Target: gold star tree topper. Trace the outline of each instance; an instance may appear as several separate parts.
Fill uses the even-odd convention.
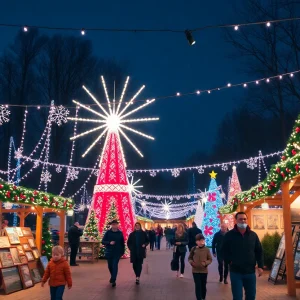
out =
[[[211,177],[211,179],[216,179],[216,177],[218,173],[215,173],[214,170],[210,173],[209,174]]]

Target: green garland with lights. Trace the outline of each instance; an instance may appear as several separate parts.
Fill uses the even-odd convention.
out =
[[[49,261],[52,256],[52,243],[51,234],[49,228],[50,221],[48,217],[44,217],[46,218],[43,218],[42,235],[42,256],[47,256],[48,260],[49,258]]]
[[[6,182],[0,181],[0,201],[5,202],[9,202],[17,204],[26,204],[35,206],[39,206],[49,208],[64,210],[72,210],[74,203],[72,199],[62,197],[53,195],[49,193],[38,191],[20,186],[16,186],[12,184]]]
[[[296,121],[291,135],[289,139],[280,161],[275,165],[272,166],[270,171],[268,175],[265,180],[261,182],[257,185],[253,187],[249,190],[238,194],[233,197],[231,205],[226,205],[220,208],[220,214],[228,214],[234,212],[237,208],[239,204],[250,203],[256,201],[265,197],[272,196],[278,192],[281,186],[281,183],[289,180],[300,174],[300,114]]]

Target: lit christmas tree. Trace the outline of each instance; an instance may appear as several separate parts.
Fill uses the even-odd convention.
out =
[[[129,234],[134,230],[135,214],[131,200],[130,185],[127,178],[125,157],[120,138],[123,137],[142,158],[143,155],[127,134],[134,133],[147,139],[154,140],[153,137],[131,127],[130,124],[160,120],[157,118],[133,118],[132,115],[154,102],[156,99],[148,100],[134,109],[131,106],[145,86],[142,86],[139,90],[130,100],[123,102],[124,97],[128,83],[130,77],[127,77],[124,87],[119,99],[114,98],[110,100],[103,75],[101,78],[108,106],[104,107],[88,89],[84,85],[83,88],[91,98],[95,102],[96,106],[92,108],[73,100],[73,102],[94,115],[94,119],[68,117],[69,120],[83,122],[90,124],[94,123],[95,127],[72,137],[71,140],[84,136],[93,132],[98,131],[99,135],[83,154],[83,157],[100,141],[102,137],[106,136],[100,162],[99,173],[96,184],[94,188],[93,198],[90,209],[95,211],[96,217],[98,220],[98,229],[101,237],[103,237],[103,232],[106,231],[107,222],[110,218],[109,215],[112,210],[112,205],[115,206],[116,217],[119,221],[121,231],[123,232],[125,244],[126,245]]]
[[[231,205],[232,204],[232,200],[234,196],[242,191],[241,188],[237,173],[236,169],[236,165],[231,168],[233,169],[228,194],[228,200],[227,204]],[[234,222],[235,219],[234,214],[226,214],[224,217],[223,221],[228,225],[228,229],[230,230],[234,227],[235,221]]]
[[[95,215],[95,213],[93,209],[90,213],[90,215],[88,221],[85,226],[84,233],[83,235],[91,240],[98,241],[96,240],[100,241],[100,238],[98,228],[98,221]]]
[[[51,234],[49,228],[49,224],[50,222],[48,217],[44,217],[43,219],[42,236],[42,256],[47,256],[49,260],[52,256],[52,243]]]
[[[211,181],[209,187],[207,198],[207,202],[205,203],[204,218],[202,224],[202,231],[205,237],[206,245],[209,247],[211,247],[214,234],[219,231],[220,223],[220,215],[218,211],[221,206],[223,205],[221,196],[216,181],[216,175],[218,174],[213,171],[210,173]]]

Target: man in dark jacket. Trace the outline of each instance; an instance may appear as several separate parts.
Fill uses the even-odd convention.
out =
[[[225,262],[229,263],[230,267],[230,276],[233,299],[243,299],[243,287],[245,291],[245,296],[247,300],[254,300],[256,296],[256,285],[255,266],[258,265],[258,276],[260,277],[263,272],[263,253],[261,244],[257,235],[254,231],[250,230],[250,228],[247,224],[247,215],[243,212],[239,212],[235,215],[236,223],[235,228],[231,230],[225,235],[222,248]]]
[[[190,252],[192,248],[196,246],[196,235],[198,234],[202,234],[202,232],[197,226],[195,222],[193,222],[192,225],[192,227],[188,229],[188,236],[189,242],[188,247]]]
[[[123,233],[119,230],[118,226],[118,222],[117,220],[113,220],[110,224],[111,225],[111,229],[107,231],[106,232],[102,240],[102,244],[106,247],[105,251],[105,255],[107,259],[108,264],[108,268],[110,272],[111,275],[110,282],[112,284],[112,288],[116,286],[116,280],[118,272],[118,265],[120,258],[124,255],[125,251],[125,246]]]
[[[219,281],[222,282],[224,277],[224,284],[228,284],[227,278],[228,274],[228,265],[225,261],[224,263],[224,258],[222,252],[222,246],[225,235],[227,233],[228,229],[227,225],[225,223],[221,224],[221,229],[214,235],[212,243],[212,250],[214,257],[217,257],[218,263],[218,268],[220,277]],[[223,274],[223,270],[224,268],[224,272]]]
[[[83,232],[80,228],[81,227],[78,222],[75,222],[73,226],[70,227],[68,233],[68,237],[69,245],[71,249],[70,258],[70,266],[78,266],[78,264],[76,264],[76,257],[77,255],[80,242],[80,236],[82,236]]]

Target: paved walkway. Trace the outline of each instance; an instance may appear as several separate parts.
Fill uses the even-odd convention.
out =
[[[152,252],[148,251],[148,256],[144,263],[144,268],[142,273],[140,286],[135,286],[135,277],[128,259],[120,260],[119,271],[119,276],[117,282],[117,286],[114,290],[108,282],[109,276],[106,264],[106,261],[102,260],[95,264],[81,263],[79,267],[72,267],[73,281],[73,289],[65,291],[64,300],[195,300],[194,285],[191,272],[191,267],[187,265],[184,279],[176,278],[174,273],[170,271],[170,263],[172,252],[164,250]],[[230,288],[230,284],[225,285],[218,282],[217,262],[215,258],[213,263],[209,268],[207,300],[232,300]],[[267,282],[268,274],[264,274],[264,276],[258,279],[257,290],[257,300],[273,300],[296,299],[286,296],[286,285],[273,285]],[[43,288],[38,284],[32,288],[9,295],[0,295],[0,300],[45,300],[50,299],[48,287]],[[300,299],[300,293],[297,298]]]

